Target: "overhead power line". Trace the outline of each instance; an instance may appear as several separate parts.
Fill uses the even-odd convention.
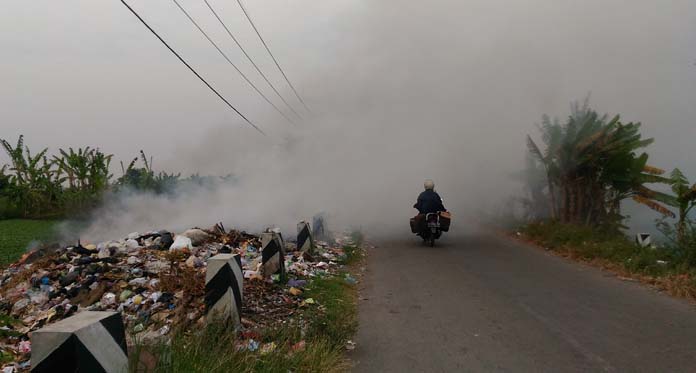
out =
[[[146,21],[131,7],[123,0],[120,2],[129,9],[149,31],[153,33],[181,62],[213,92],[226,104],[255,129],[262,134],[267,135],[260,128],[253,123],[237,109],[214,88],[171,47],[154,29],[150,27]]]
[[[205,3],[226,31],[227,33],[241,50],[246,57],[249,61],[268,84],[276,94],[283,102],[297,117],[302,118],[284,98],[257,65],[246,51],[221,18],[208,1],[209,0],[204,0]]]
[[[242,4],[241,0],[237,0],[240,7],[257,35],[265,48],[271,57],[277,67],[290,87],[299,101],[300,101],[306,110],[311,113],[311,111],[306,104],[290,81],[282,68],[270,49],[254,23],[246,9]]]
[[[256,85],[251,82],[248,78],[231,60],[191,16],[180,4],[177,0],[172,0],[176,5],[184,14],[194,25],[225,59],[244,79],[264,100],[268,103],[282,116],[290,123],[295,124],[292,120],[275,105],[264,93],[260,91]]]

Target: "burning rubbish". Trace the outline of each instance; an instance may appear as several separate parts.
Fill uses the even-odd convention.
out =
[[[31,335],[48,325],[87,311],[101,311],[118,312],[122,317],[129,343],[134,339],[146,344],[167,339],[171,331],[180,328],[197,328],[205,324],[208,310],[219,307],[236,319],[241,331],[241,343],[266,353],[275,349],[273,345],[257,346],[251,338],[244,338],[244,331],[257,330],[283,323],[306,307],[316,306],[314,299],[302,297],[311,277],[336,274],[346,255],[341,248],[321,242],[314,242],[315,252],[295,251],[297,245],[283,242],[279,232],[268,231],[267,245],[276,246],[271,255],[275,261],[271,272],[260,237],[235,230],[228,231],[220,223],[211,229],[191,229],[179,234],[163,230],[144,233],[132,233],[122,239],[94,244],[80,242],[70,247],[55,247],[28,253],[0,274],[0,357],[5,364],[4,371],[19,371],[29,369],[32,356]],[[222,286],[218,275],[223,272],[234,274]],[[355,283],[349,275],[344,278],[347,283]],[[209,273],[207,268],[215,268],[215,273]]]

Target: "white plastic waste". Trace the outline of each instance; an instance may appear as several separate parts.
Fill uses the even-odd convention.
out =
[[[181,236],[188,237],[191,241],[194,246],[198,246],[207,240],[210,239],[210,235],[204,231],[200,229],[189,229],[181,234]]]
[[[179,235],[175,237],[175,239],[169,250],[172,251],[187,249],[192,249],[193,245],[191,239],[187,237]]]

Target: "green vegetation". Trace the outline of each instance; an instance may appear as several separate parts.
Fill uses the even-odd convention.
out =
[[[130,351],[131,372],[224,372],[228,371],[249,372],[340,372],[348,371],[349,365],[344,353],[346,345],[357,329],[357,318],[356,287],[346,282],[342,274],[318,278],[310,282],[303,297],[315,299],[315,304],[301,308],[294,318],[295,322],[282,323],[272,330],[264,330],[257,341],[262,346],[274,343],[276,347],[269,351],[250,351],[227,325],[211,325],[198,332],[181,330],[174,334],[171,343],[154,346],[145,346],[139,343]],[[353,246],[346,261],[355,262],[355,258],[362,256],[361,250]]]
[[[565,123],[544,116],[540,129],[544,147],[540,148],[531,137],[527,137],[528,152],[527,168],[522,178],[526,185],[527,196],[518,199],[525,210],[526,224],[520,230],[527,238],[554,251],[582,260],[594,262],[652,283],[677,295],[696,297],[696,224],[689,215],[696,206],[696,184],[692,185],[678,168],[668,175],[662,170],[648,165],[648,155],[638,151],[652,143],[654,139],[643,139],[639,131],[640,123],[622,123],[618,115],[609,120],[607,115],[599,116],[585,101],[584,105],[574,104],[570,115]],[[621,212],[621,202],[629,198],[660,213],[661,217],[657,222],[657,229],[663,233],[666,241],[658,247],[641,247],[630,240],[621,232],[625,218]]]
[[[6,209],[3,214],[27,218],[44,218],[61,216],[67,211],[77,211],[95,206],[110,180],[109,167],[112,156],[104,154],[97,149],[86,148],[75,151],[71,148],[67,151],[60,149],[60,156],[49,157],[47,147],[34,155],[24,144],[24,137],[20,136],[15,146],[2,139],[0,143],[10,158],[11,165],[0,168],[0,196],[5,197]]]
[[[29,244],[34,241],[44,241],[52,238],[55,232],[56,221],[44,220],[35,220],[14,219],[10,220],[0,220],[0,266],[5,266],[15,261],[24,254]]]
[[[691,256],[685,256],[676,246],[668,246],[660,248],[642,247],[631,241],[623,234],[588,226],[582,226],[557,222],[539,223],[529,223],[519,229],[524,237],[541,246],[558,253],[569,257],[597,264],[605,268],[613,270],[625,276],[630,276],[654,285],[675,295],[696,299],[696,266]]]
[[[679,245],[686,245],[690,243],[694,243],[693,238],[694,227],[693,223],[689,218],[689,214],[696,205],[696,184],[690,186],[689,181],[679,169],[674,169],[671,174],[670,183],[674,196],[669,196],[668,203],[678,209],[678,220],[676,224],[676,243]],[[666,234],[669,238],[671,234]]]
[[[310,339],[318,340],[323,339],[331,346],[340,351],[344,348],[347,342],[357,330],[357,316],[356,295],[354,286],[346,283],[343,277],[328,277],[314,280],[305,296],[319,301],[325,308],[324,312],[310,311],[310,317],[313,321],[307,333]]]
[[[152,165],[153,160],[147,157],[143,151],[125,167],[121,161],[122,176],[115,180],[110,172],[111,163],[113,156],[89,147],[68,150],[60,149],[57,155],[49,156],[47,147],[35,154],[24,144],[24,137],[20,136],[15,146],[4,140],[0,140],[0,144],[10,158],[10,164],[0,166],[0,218],[46,218],[83,217],[101,203],[106,194],[113,193],[136,191],[158,194],[172,193],[178,188],[189,185],[199,187],[210,187],[219,182],[233,182],[234,178],[230,175],[224,177],[200,176],[196,174],[184,179],[178,174],[154,171]]]
[[[605,231],[619,232],[625,218],[621,213],[621,202],[629,198],[660,213],[663,217],[658,226],[681,252],[694,250],[691,232],[694,224],[689,215],[696,205],[696,184],[691,185],[686,176],[677,168],[667,177],[665,171],[648,165],[648,154],[638,152],[653,142],[653,139],[643,139],[639,131],[641,123],[622,123],[618,114],[610,120],[608,115],[600,115],[590,108],[587,99],[583,105],[573,104],[570,117],[564,122],[544,116],[540,128],[544,147],[540,148],[531,136],[527,136],[528,153],[526,170],[521,176],[526,186],[527,196],[518,199],[526,211],[525,215],[528,220],[537,221],[548,219],[564,223],[599,228]],[[653,189],[653,185],[663,185],[662,190],[670,188],[673,194]],[[678,218],[672,227],[667,218]]]
[[[656,275],[665,274],[673,265],[673,257],[671,252],[666,250],[657,250],[647,247],[642,247],[629,240],[624,235],[608,231],[604,231],[588,226],[581,226],[556,222],[548,223],[531,223],[521,228],[521,232],[527,237],[548,249],[569,254],[584,260],[604,259],[621,264],[629,271],[643,274]],[[670,264],[669,266],[659,264],[658,260],[664,261]]]
[[[153,171],[152,166],[153,161],[152,158],[148,159],[144,152],[141,149],[140,158],[134,158],[126,168],[121,161],[121,167],[123,175],[116,183],[116,188],[130,188],[134,190],[148,191],[160,194],[172,191],[180,179],[180,174],[169,174],[165,172],[160,172],[157,174]],[[138,160],[142,161],[144,167],[136,167]]]
[[[549,217],[565,223],[588,225],[608,224],[619,225],[624,218],[620,213],[621,201],[630,198],[665,215],[674,215],[663,204],[667,198],[664,194],[646,187],[650,183],[670,183],[669,179],[661,176],[665,171],[647,165],[648,154],[636,152],[652,143],[654,139],[643,139],[639,131],[641,123],[622,123],[618,114],[611,119],[606,115],[600,115],[590,108],[586,100],[583,106],[574,103],[570,117],[563,124],[544,115],[540,128],[545,149],[541,149],[531,137],[527,136],[527,144],[534,161],[529,166],[536,170],[543,170],[547,187],[545,193],[536,193],[532,197],[538,199],[548,196]],[[535,192],[540,190],[536,184]]]

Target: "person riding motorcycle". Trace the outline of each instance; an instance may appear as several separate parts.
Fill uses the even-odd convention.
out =
[[[447,211],[444,206],[441,198],[438,193],[434,189],[434,182],[428,179],[424,182],[424,186],[425,190],[419,195],[416,203],[413,207],[417,209],[421,215],[425,214],[438,212],[443,211]]]
[[[441,198],[434,189],[434,182],[431,180],[426,180],[424,184],[425,191],[420,194],[414,207],[420,212],[416,217],[410,219],[411,231],[422,238],[424,243],[434,246],[436,240],[440,238],[442,232],[448,232],[450,227],[451,219],[451,215],[445,208]]]

